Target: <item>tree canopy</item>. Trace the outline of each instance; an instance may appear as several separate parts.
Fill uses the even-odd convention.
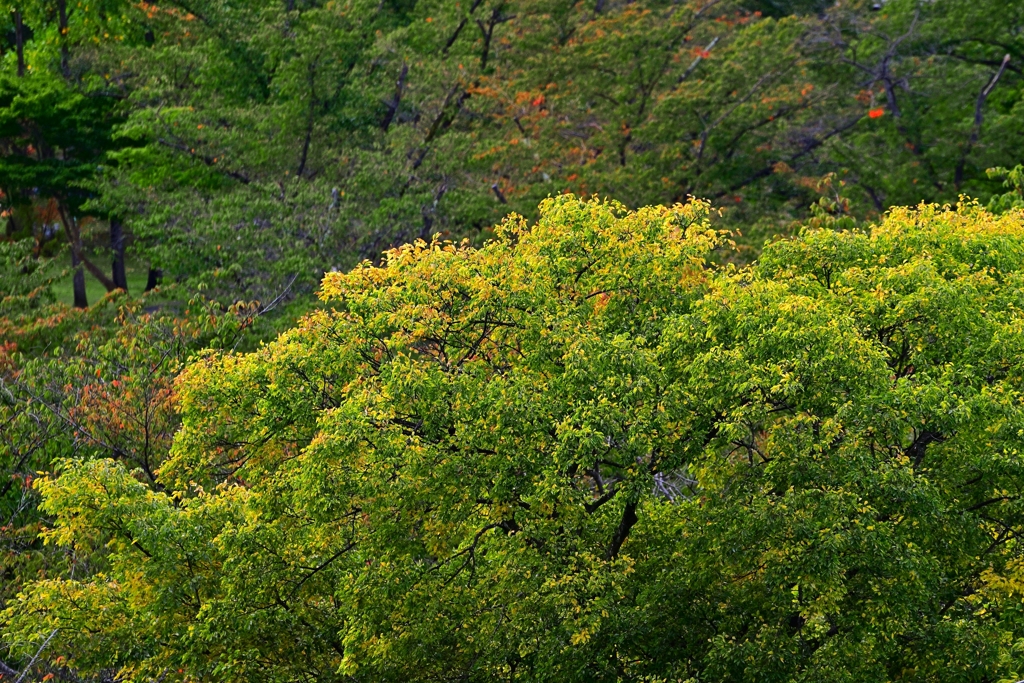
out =
[[[62,633],[64,664],[85,672],[116,668],[124,680],[362,680],[927,681],[1016,680],[1021,672],[1021,490],[1024,231],[1019,211],[996,217],[975,204],[894,210],[877,226],[863,230],[806,229],[797,238],[771,243],[753,267],[714,266],[709,257],[732,246],[709,225],[707,203],[628,210],[619,204],[565,197],[545,201],[534,225],[512,215],[483,247],[424,241],[389,251],[383,263],[325,276],[321,292],[328,305],[256,352],[208,354],[189,366],[177,385],[183,424],[154,487],[110,459],[65,460],[57,477],[36,483],[54,523],[45,539],[95,563],[93,574],[34,582],[6,613],[14,640],[36,645],[51,632]]]
[[[338,1],[278,0],[66,4],[65,0],[27,0],[11,14],[12,43],[3,60],[0,101],[13,103],[0,122],[0,185],[16,218],[18,207],[58,199],[73,250],[95,279],[105,277],[90,259],[90,236],[109,218],[126,231],[128,250],[173,281],[187,281],[223,301],[273,299],[291,282],[295,293],[312,292],[323,273],[375,258],[386,248],[433,236],[480,241],[512,209],[533,221],[540,200],[562,192],[613,197],[632,208],[707,197],[732,226],[743,226],[744,260],[754,257],[764,238],[790,231],[823,193],[858,217],[876,217],[892,205],[956,201],[962,191],[986,201],[1000,190],[985,169],[1014,166],[1022,160],[1020,3],[1001,0],[912,0],[817,2],[766,0],[597,0]],[[103,281],[107,291],[127,285],[116,277]],[[75,222],[95,218],[94,229]]]

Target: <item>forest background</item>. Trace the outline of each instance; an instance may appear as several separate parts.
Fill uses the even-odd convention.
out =
[[[627,209],[708,199],[712,227],[730,232],[735,249],[712,249],[711,259],[740,265],[756,261],[766,240],[812,228],[848,229],[879,221],[891,207],[976,198],[996,214],[1020,207],[1024,148],[1024,3],[1016,0],[585,0],[139,0],[25,0],[0,16],[0,204],[4,229],[0,260],[0,609],[33,581],[93,570],[90,559],[38,538],[53,518],[41,508],[33,479],[65,463],[107,456],[124,463],[154,492],[180,422],[174,381],[203,349],[251,351],[326,304],[312,296],[327,273],[347,271],[397,245],[437,238],[484,246],[508,213],[536,222],[542,199],[562,195],[610,197]],[[37,665],[33,647],[11,641],[7,675]],[[64,652],[45,675],[75,679]]]

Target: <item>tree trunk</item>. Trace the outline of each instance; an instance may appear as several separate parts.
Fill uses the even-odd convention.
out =
[[[17,75],[20,77],[24,76],[25,72],[24,45],[23,24],[20,10],[14,10],[15,37],[17,60]]]
[[[398,111],[403,93],[405,82],[409,69],[407,63],[404,63],[397,81],[395,93],[392,100],[389,104],[389,109],[381,125],[382,130],[386,133],[388,130]]]
[[[66,0],[57,0],[59,29],[60,33],[61,67],[62,75],[66,78],[70,78],[69,57],[67,42],[68,38],[68,25],[66,7]]]
[[[74,307],[83,309],[88,307],[87,292],[86,294],[84,272],[80,258],[80,250],[72,247],[71,251],[72,265],[74,269],[73,281],[74,303]]]
[[[109,222],[110,230],[111,248],[113,252],[112,275],[112,279],[115,285],[127,292],[128,286],[126,278],[125,261],[125,242],[123,226],[119,220],[112,217]]]
[[[105,288],[108,293],[118,288],[110,278],[90,260],[84,256],[82,249],[82,241],[77,222],[66,211],[64,205],[58,199],[57,207],[67,238],[77,264],[83,265]]]
[[[161,269],[157,269],[150,267],[145,291],[148,292],[156,288],[160,283],[163,274]]]

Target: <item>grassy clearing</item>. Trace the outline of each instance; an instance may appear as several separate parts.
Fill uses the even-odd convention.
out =
[[[126,272],[129,294],[133,296],[137,296],[142,293],[147,282],[148,270],[148,265],[129,258],[126,262]],[[57,301],[70,305],[74,304],[73,285],[73,273],[70,269],[70,257],[67,257],[67,263],[54,264],[54,271],[68,269],[66,274],[54,282],[54,291]],[[101,299],[106,293],[104,286],[86,270],[85,278],[87,297],[90,305]],[[111,265],[103,255],[96,258],[89,254],[90,259],[100,267],[108,271]]]

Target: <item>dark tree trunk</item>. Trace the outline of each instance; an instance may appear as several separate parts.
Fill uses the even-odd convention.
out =
[[[69,60],[69,56],[67,44],[68,36],[68,24],[66,6],[66,0],[57,0],[59,29],[60,30],[61,68],[62,75],[66,78],[70,77]]]
[[[616,531],[606,554],[606,559],[611,560],[616,558],[631,529],[638,522],[637,511],[637,503],[633,502],[628,502],[625,507],[618,527]]]
[[[149,270],[147,282],[145,290],[147,292],[151,291],[159,285],[162,279],[163,274],[161,269],[156,269],[151,267]]]
[[[123,226],[119,220],[115,218],[110,218],[110,230],[111,248],[113,252],[112,275],[112,279],[115,285],[127,292],[128,286],[126,278],[125,261],[125,242]]]
[[[111,279],[94,263],[84,255],[81,233],[77,222],[68,213],[62,202],[58,200],[57,207],[74,259],[73,265],[82,265],[103,285],[108,293],[118,288]]]
[[[22,16],[19,10],[14,10],[15,37],[17,60],[17,73],[19,77],[24,76],[25,70],[24,47],[24,35]]]
[[[408,72],[408,64],[404,63],[396,84],[396,89],[392,101],[388,104],[389,109],[381,125],[382,130],[386,132],[397,114],[403,93],[405,82]]]
[[[73,281],[74,305],[77,308],[88,308],[88,303],[85,285],[84,270],[79,255],[79,250],[71,248],[72,265],[74,269]]]

